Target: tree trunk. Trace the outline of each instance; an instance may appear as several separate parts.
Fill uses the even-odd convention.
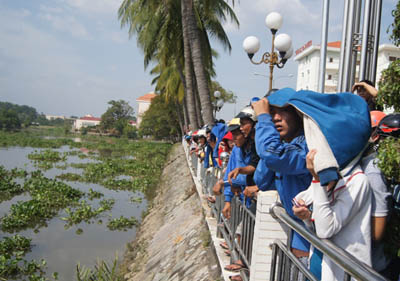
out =
[[[182,138],[182,137],[185,133],[184,131],[183,120],[182,111],[182,107],[177,100],[175,103],[175,106],[177,110],[178,121],[180,129],[180,132],[179,137]]]
[[[190,124],[188,113],[188,107],[187,100],[186,95],[187,97],[187,92],[186,81],[184,76],[183,69],[181,62],[180,63],[179,59],[176,59],[176,64],[178,72],[184,88],[184,92],[183,103],[182,102],[183,108],[183,117],[184,133],[187,133],[189,130],[189,122]]]
[[[191,48],[190,48],[193,65],[200,98],[202,110],[202,114],[204,121],[208,124],[214,124],[213,115],[213,109],[210,96],[209,84],[209,80],[203,62],[203,58],[201,46],[201,41],[199,29],[197,24],[196,17],[193,4],[193,0],[182,0],[185,5],[185,10],[187,19],[188,29],[188,33],[190,40]]]
[[[188,112],[190,124],[189,123],[190,130],[195,131],[199,126],[197,120],[195,104],[195,99],[193,89],[193,84],[192,67],[190,49],[191,48],[189,40],[190,40],[188,29],[188,12],[185,3],[186,0],[181,0],[182,27],[183,31],[184,51],[185,65],[186,99],[187,97]]]
[[[199,93],[197,89],[198,89],[197,82],[196,84],[196,79],[194,79],[194,84],[193,89],[194,87],[194,92],[196,103],[197,113],[198,111],[197,117],[198,123],[201,128],[204,124],[204,121],[202,112],[202,107],[201,105]]]

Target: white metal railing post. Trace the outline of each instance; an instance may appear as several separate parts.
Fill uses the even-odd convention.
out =
[[[286,244],[287,238],[287,232],[289,229],[273,217],[270,211],[271,207],[279,201],[279,196],[277,191],[267,191],[265,192],[259,192],[257,199],[257,206],[254,233],[252,252],[250,274],[250,281],[265,281],[269,280],[270,274],[272,254],[272,250],[271,246],[276,239],[279,239]]]

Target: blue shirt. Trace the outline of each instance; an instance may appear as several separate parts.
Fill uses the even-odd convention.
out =
[[[243,167],[247,166],[250,161],[250,154],[246,155],[248,157],[244,157],[242,151],[239,147],[235,146],[234,146],[231,153],[228,163],[225,175],[224,176],[224,181],[227,183],[224,183],[224,190],[225,202],[231,202],[232,198],[234,195],[232,191],[231,190],[231,185],[227,182],[228,178],[228,174],[233,170],[238,167]],[[232,183],[238,185],[240,185],[243,190],[246,185],[246,175],[242,174],[237,174],[239,175],[235,178],[237,179],[232,179]]]
[[[257,167],[255,175],[255,180],[261,190],[276,189],[278,192],[282,203],[287,213],[302,224],[302,221],[295,217],[292,211],[292,199],[300,192],[308,188],[311,182],[312,178],[306,166],[306,157],[308,150],[305,140],[304,134],[297,136],[289,143],[282,142],[279,133],[276,129],[269,114],[262,114],[258,116],[258,122],[256,126],[256,132],[255,139],[257,152],[261,159]],[[292,243],[291,247],[304,251],[309,251],[309,243],[297,233],[293,231]]]

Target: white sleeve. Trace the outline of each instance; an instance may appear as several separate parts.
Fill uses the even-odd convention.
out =
[[[346,187],[336,193],[333,204],[331,204],[324,187],[323,187],[318,183],[312,183],[314,192],[313,217],[316,230],[317,236],[321,238],[330,238],[339,232],[360,210],[365,204],[369,204],[371,196],[370,189],[367,178],[364,174],[357,174],[352,180],[348,182]],[[342,179],[338,184],[341,185],[345,183]]]

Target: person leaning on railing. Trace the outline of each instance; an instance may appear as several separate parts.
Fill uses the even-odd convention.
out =
[[[267,98],[264,98],[252,104],[255,112],[258,118],[258,122],[256,128],[255,139],[257,152],[261,159],[257,167],[254,179],[259,184],[258,188],[269,189],[277,189],[282,203],[286,211],[294,218],[291,201],[294,196],[308,187],[311,182],[312,177],[306,166],[306,156],[308,151],[304,136],[301,117],[297,113],[295,108],[291,106],[278,107],[276,106],[271,106]],[[309,253],[309,242],[303,238],[298,233],[293,232],[290,248],[293,253],[303,264],[307,264]],[[280,94],[288,89],[283,89],[272,94]],[[261,181],[266,179],[270,181],[267,183]]]
[[[229,173],[228,180],[231,184],[231,180],[236,178],[240,174],[246,175],[246,186],[250,186],[255,185],[253,177],[255,171],[258,163],[260,159],[256,151],[255,142],[254,140],[255,136],[255,126],[257,122],[257,118],[254,111],[251,106],[247,106],[241,110],[241,112],[235,117],[240,119],[240,130],[246,139],[246,144],[242,147],[243,153],[247,153],[250,152],[251,157],[250,161],[247,166],[242,167],[238,167]]]
[[[371,133],[370,116],[368,106],[362,98],[349,93],[340,93],[333,95],[329,95],[303,90],[288,96],[286,102],[295,106],[303,113],[303,120],[307,145],[310,150],[307,156],[307,167],[313,176],[313,181],[309,188],[295,197],[293,209],[295,215],[312,207],[311,217],[301,215],[308,225],[315,228],[316,235],[320,238],[329,239],[335,244],[346,251],[365,264],[371,266],[371,201],[372,194],[367,177],[363,172],[359,164]],[[344,280],[344,271],[327,256],[322,256],[321,280]],[[316,268],[317,264],[313,264],[314,255],[311,255],[311,271]]]
[[[248,166],[254,157],[253,157],[252,153],[256,153],[247,146],[249,143],[245,136],[240,129],[240,118],[234,118],[229,122],[228,129],[232,134],[235,145],[231,154],[224,177],[224,193],[225,203],[222,212],[225,218],[229,219],[231,215],[231,201],[235,195],[243,199],[242,191],[246,185],[246,175],[240,174],[234,179],[228,182],[228,174],[236,168]],[[242,260],[237,260],[223,269],[234,272],[240,271],[244,266]],[[240,243],[241,235],[241,227],[240,223],[235,231],[236,240]],[[241,280],[240,274],[239,275],[231,276],[231,280]]]

